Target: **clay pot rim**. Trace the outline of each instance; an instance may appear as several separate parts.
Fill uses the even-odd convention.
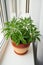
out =
[[[17,48],[25,48],[30,46],[30,42],[29,44],[22,44],[16,45],[16,44],[12,39],[11,41],[13,46]]]

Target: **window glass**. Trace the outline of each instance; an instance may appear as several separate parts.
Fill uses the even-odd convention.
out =
[[[2,41],[4,36],[2,32],[3,22],[1,21],[4,21],[2,9],[1,4],[0,5],[0,48],[2,45]]]

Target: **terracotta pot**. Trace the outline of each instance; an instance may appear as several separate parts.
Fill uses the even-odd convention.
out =
[[[13,40],[12,43],[15,53],[18,53],[16,54],[22,55],[26,53],[27,52],[30,45],[31,44],[21,44],[17,46],[15,42]]]

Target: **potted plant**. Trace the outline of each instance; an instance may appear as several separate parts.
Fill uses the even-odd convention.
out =
[[[26,53],[30,45],[30,43],[36,41],[36,39],[40,41],[40,36],[39,38],[40,34],[40,33],[37,28],[36,25],[33,24],[33,19],[32,21],[31,17],[27,18],[23,18],[25,19],[21,18],[17,19],[18,18],[14,18],[10,21],[4,23],[3,33],[5,30],[5,37],[8,38],[6,39],[11,38],[12,44],[14,48],[14,51],[18,54],[22,54]]]

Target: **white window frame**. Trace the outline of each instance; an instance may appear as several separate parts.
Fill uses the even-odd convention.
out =
[[[0,1],[1,7],[1,18],[2,26],[4,26],[4,24],[3,23],[7,21],[6,14],[5,5],[4,1],[6,0],[2,0]],[[8,43],[8,40],[5,39],[4,34],[5,33],[2,33],[3,35],[2,41],[0,43],[0,61],[2,58],[2,56]]]

